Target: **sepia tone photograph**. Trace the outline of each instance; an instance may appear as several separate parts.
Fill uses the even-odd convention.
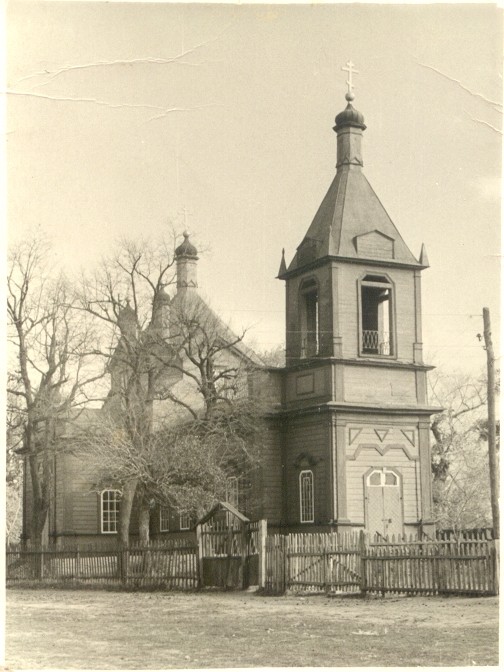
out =
[[[329,667],[486,667],[499,665],[499,446],[503,12],[498,3],[404,4],[257,4],[11,0],[5,9],[6,303],[5,622],[3,664],[7,670],[106,670]]]

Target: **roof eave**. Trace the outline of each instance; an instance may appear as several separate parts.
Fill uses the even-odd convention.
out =
[[[355,264],[379,266],[383,266],[391,268],[398,268],[419,270],[421,271],[430,267],[417,263],[393,260],[394,259],[367,259],[355,257],[348,257],[336,255],[326,255],[305,265],[291,269],[290,268],[284,273],[276,277],[281,280],[286,280],[307,271],[318,267],[329,261],[338,261],[347,262]]]

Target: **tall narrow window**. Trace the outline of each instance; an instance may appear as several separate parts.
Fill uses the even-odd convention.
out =
[[[304,470],[300,472],[299,479],[300,512],[300,523],[314,523],[314,493],[313,472],[310,470]]]
[[[165,506],[161,506],[159,511],[160,515],[160,521],[159,519],[160,528],[160,532],[168,532],[170,528],[170,511],[169,507]]]
[[[362,280],[360,289],[361,295],[361,354],[393,355],[392,330],[392,286],[386,277],[368,275]]]
[[[301,357],[307,357],[316,356],[319,352],[319,307],[318,286],[316,280],[312,279],[308,279],[301,284],[300,293],[301,342]]]
[[[118,529],[119,513],[120,501],[121,493],[117,490],[104,490],[101,494],[100,498],[101,502],[101,532],[106,534],[117,533]]]

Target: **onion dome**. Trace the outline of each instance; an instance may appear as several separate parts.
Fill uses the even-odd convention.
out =
[[[355,96],[352,92],[348,92],[345,97],[348,102],[347,106],[344,111],[341,112],[336,116],[334,129],[337,133],[342,127],[351,126],[365,130],[366,128],[363,115],[352,106],[351,101],[353,101]]]
[[[163,304],[169,305],[171,301],[170,297],[165,290],[164,287],[160,287],[162,288],[158,290],[155,295],[155,299],[156,303],[160,305],[165,305]]]
[[[184,241],[176,248],[175,253],[176,258],[185,257],[197,258],[197,250],[195,246],[189,241],[189,232],[183,231]]]

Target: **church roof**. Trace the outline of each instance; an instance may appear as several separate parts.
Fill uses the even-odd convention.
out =
[[[362,171],[347,168],[338,171],[287,271],[289,273],[319,259],[329,256],[376,261],[383,260],[389,262],[422,267],[405,243]]]
[[[258,355],[241,340],[239,338],[212,309],[204,299],[196,292],[192,293],[188,296],[182,292],[177,292],[173,298],[172,303],[172,319],[176,320],[177,310],[187,311],[187,315],[183,316],[187,319],[192,315],[198,320],[204,330],[207,329],[209,334],[216,333],[223,343],[235,343],[230,349],[236,353],[241,359],[245,359],[256,366],[260,367],[264,367],[264,363]]]

